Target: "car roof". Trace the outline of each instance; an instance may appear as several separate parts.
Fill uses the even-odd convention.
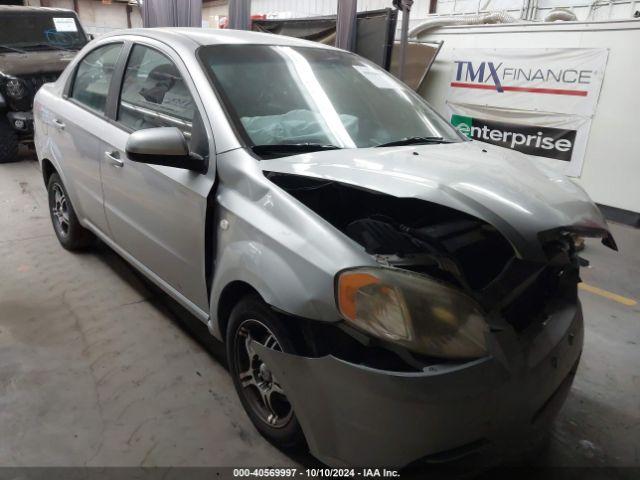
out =
[[[56,13],[75,14],[74,10],[60,8],[38,7],[25,6],[13,5],[0,5],[0,14],[7,13]]]
[[[309,47],[333,49],[332,47],[318,43],[287,36],[241,30],[225,29],[174,27],[164,27],[162,28],[138,28],[114,31],[100,37],[121,36],[131,35],[149,37],[170,44],[181,42],[187,47],[196,47],[208,45],[239,44],[246,44],[275,45]]]

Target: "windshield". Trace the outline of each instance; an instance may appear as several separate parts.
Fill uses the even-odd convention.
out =
[[[402,83],[370,62],[350,53],[322,48],[261,45],[222,45],[203,48],[199,54],[230,114],[250,146],[307,146],[317,150],[331,148],[361,148],[401,144],[438,143],[461,141],[460,137],[452,126],[434,112],[425,101]],[[283,152],[289,151],[300,152],[300,148],[283,148]]]
[[[17,51],[25,51],[59,49],[66,49],[77,50],[83,47],[87,42],[85,35],[75,17],[71,13],[61,12],[43,14],[39,13],[4,13],[0,14],[2,25],[0,31],[0,53],[6,53],[2,50]]]

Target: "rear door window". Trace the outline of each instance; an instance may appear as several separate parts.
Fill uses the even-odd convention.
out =
[[[104,114],[106,106],[110,83],[122,48],[122,43],[103,45],[97,48],[84,57],[79,64],[76,70],[70,97],[76,101],[99,113]]]

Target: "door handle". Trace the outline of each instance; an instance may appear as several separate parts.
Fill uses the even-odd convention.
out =
[[[125,165],[123,160],[119,158],[119,152],[115,151],[110,152],[108,151],[106,152],[105,153],[105,158],[108,160],[111,165],[117,168],[121,168]]]
[[[53,122],[56,128],[61,129],[59,130],[64,130],[65,126],[65,125],[62,121],[58,119],[54,119]]]

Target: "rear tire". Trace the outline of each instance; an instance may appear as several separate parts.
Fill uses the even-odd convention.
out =
[[[90,246],[94,238],[92,233],[83,227],[79,222],[66,190],[58,174],[54,172],[49,179],[47,188],[48,192],[49,209],[55,233],[61,245],[67,250],[74,251],[85,249]]]
[[[276,445],[285,448],[299,448],[305,444],[303,432],[284,391],[282,389],[268,367],[249,345],[251,341],[258,342],[270,348],[290,353],[295,353],[294,347],[279,316],[257,295],[248,295],[238,302],[232,311],[226,335],[227,357],[230,372],[236,389],[244,408],[253,424],[263,436]]]
[[[19,144],[17,134],[10,126],[6,119],[0,119],[0,163],[7,163],[17,161],[18,147]]]

